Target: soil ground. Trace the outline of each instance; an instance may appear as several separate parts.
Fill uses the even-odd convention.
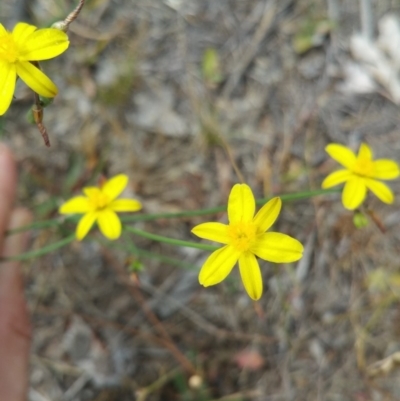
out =
[[[15,100],[5,118],[0,119],[2,139],[14,149],[20,167],[19,203],[33,210],[36,221],[57,217],[57,206],[100,176],[124,173],[131,177],[127,194],[142,201],[146,213],[187,211],[225,204],[232,185],[244,179],[258,197],[318,189],[323,178],[337,166],[323,150],[328,143],[340,142],[356,150],[361,142],[368,142],[378,157],[400,160],[399,109],[388,88],[379,84],[368,93],[360,94],[344,89],[346,63],[353,60],[349,50],[352,35],[364,28],[377,38],[379,22],[384,15],[400,15],[399,1],[373,1],[370,25],[362,23],[359,1],[275,0],[89,0],[78,19],[70,26],[70,49],[57,59],[41,64],[60,89],[58,97],[44,111],[52,148],[45,147],[38,131],[24,117],[32,102],[32,93],[19,82]],[[112,245],[95,232],[86,239],[24,264],[27,297],[34,327],[29,400],[158,401],[264,400],[377,401],[400,399],[399,371],[394,360],[400,348],[399,271],[400,228],[399,196],[393,205],[384,205],[371,195],[367,205],[375,220],[362,230],[354,227],[353,214],[343,208],[338,194],[285,203],[275,229],[299,239],[306,247],[302,261],[284,266],[261,262],[265,291],[259,303],[253,303],[244,292],[237,269],[220,285],[204,289],[198,284],[197,273],[208,252],[176,248],[127,235]],[[67,0],[1,1],[0,20],[9,30],[19,19],[43,27],[63,18],[75,5]],[[224,213],[212,216],[142,222],[136,226],[157,234],[195,241],[189,230],[199,222],[226,219]],[[73,233],[74,224],[61,224],[54,228],[32,231],[30,249],[37,249]],[[388,357],[385,376],[370,366]],[[142,272],[130,273],[131,263],[141,264]],[[400,193],[400,180],[389,183],[396,194]],[[132,244],[143,251],[138,255],[131,254]]]

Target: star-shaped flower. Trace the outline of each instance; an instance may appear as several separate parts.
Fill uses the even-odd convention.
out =
[[[373,160],[373,154],[371,149],[367,144],[362,143],[359,149],[358,155],[348,148],[339,144],[329,144],[325,149],[328,154],[345,168],[334,172],[328,175],[322,183],[322,188],[329,188],[345,182],[342,198],[343,205],[346,209],[353,210],[360,206],[364,200],[369,189],[383,202],[389,204],[393,203],[394,199],[394,195],[390,188],[379,180],[390,180],[399,177],[400,173],[398,164],[392,160],[384,159]]]
[[[143,207],[139,201],[132,199],[115,199],[120,195],[127,185],[128,181],[128,177],[124,174],[120,174],[105,182],[100,188],[94,187],[87,187],[82,190],[86,196],[78,196],[71,199],[62,205],[58,211],[62,214],[84,214],[78,224],[76,232],[76,236],[78,240],[82,240],[96,221],[102,233],[110,240],[114,240],[120,237],[122,229],[120,219],[115,212],[134,212],[139,210]]]
[[[35,26],[24,23],[17,23],[12,32],[8,32],[1,23],[0,26],[0,115],[3,115],[9,107],[13,96],[17,76],[21,78],[32,90],[42,96],[51,98],[57,95],[57,88],[53,82],[38,68],[30,62],[45,60],[53,58],[64,52],[69,46],[68,36],[63,32],[55,28],[37,29]]]
[[[211,254],[202,267],[199,276],[199,283],[206,287],[217,284],[224,280],[229,274],[238,261],[241,277],[245,288],[249,296],[254,300],[258,300],[262,296],[263,286],[261,273],[256,256],[267,261],[277,263],[287,263],[297,261],[302,257],[303,247],[299,241],[285,234],[274,232],[266,232],[274,223],[281,211],[281,201],[279,197],[273,198],[263,206],[255,216],[255,200],[250,187],[245,184],[236,184],[231,191],[228,202],[228,225],[216,222],[209,222],[198,225],[192,229],[193,233],[201,238],[222,243],[226,245]]]

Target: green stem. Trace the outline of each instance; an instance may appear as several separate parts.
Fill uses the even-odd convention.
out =
[[[163,218],[168,218],[191,217],[217,213],[226,211],[226,206],[219,206],[219,207],[174,213],[164,213],[146,214],[134,216],[128,216],[121,219],[124,222],[147,221]],[[220,247],[180,240],[154,234],[134,228],[129,226],[125,226],[126,231],[139,236],[156,241],[178,246],[193,248],[209,251],[214,251],[220,249]],[[51,252],[64,246],[72,242],[75,238],[75,233],[66,238],[37,250],[31,251],[18,255],[2,259],[0,261],[19,261],[33,259]],[[303,199],[325,194],[336,193],[340,191],[338,188],[331,190],[320,190],[310,191],[292,194],[285,194],[279,196],[283,201],[287,201]],[[60,225],[60,218],[56,218],[35,223],[12,230],[8,231],[7,235],[13,234],[32,229],[47,228]],[[271,197],[256,200],[257,205],[266,203]],[[66,220],[77,221],[78,216],[72,216]],[[143,256],[150,257],[150,252],[146,255],[140,250]]]
[[[152,251],[151,252],[143,250],[138,248],[133,241],[129,237],[128,242],[128,249],[130,252],[138,257],[149,259],[153,259],[158,260],[167,264],[174,266],[176,266],[187,269],[193,269],[197,267],[186,262],[183,262],[174,258],[169,257],[156,253]]]
[[[153,252],[147,251],[137,248],[131,238],[124,234],[127,234],[127,232],[123,232],[123,236],[124,240],[126,240],[126,245],[122,245],[119,241],[107,242],[100,240],[100,242],[103,246],[107,246],[112,248],[126,251],[130,254],[136,255],[137,257],[147,259],[154,259],[165,263],[170,265],[192,270],[197,268],[195,265],[185,262]]]
[[[76,238],[74,233],[73,234],[59,241],[46,246],[42,248],[17,255],[1,259],[2,262],[9,261],[20,261],[32,259],[44,255],[62,247],[72,242]]]
[[[130,222],[147,221],[160,219],[165,218],[174,218],[191,217],[214,214],[226,211],[228,207],[225,205],[216,207],[196,210],[172,213],[161,213],[145,214],[130,216],[121,216],[121,222]],[[293,194],[289,194],[277,195],[283,201],[291,201],[305,199],[320,195],[329,194],[340,192],[340,189],[330,189],[326,190],[322,189],[321,190],[307,191]],[[262,205],[274,197],[269,197],[256,200],[256,205]]]
[[[196,266],[185,262],[180,261],[174,258],[164,256],[157,253],[141,250],[143,249],[138,249],[131,252],[135,254],[139,257],[141,257],[147,259],[154,259],[165,263],[169,265],[176,266],[183,268],[192,270],[196,268]]]
[[[227,207],[226,205],[217,207],[172,213],[162,213],[140,214],[129,216],[121,216],[121,221],[125,223],[144,221],[150,221],[160,219],[175,218],[192,217],[215,214],[226,211]],[[68,216],[64,221],[59,217],[52,219],[37,222],[8,231],[7,235],[30,230],[35,229],[47,228],[61,225],[65,222],[72,222],[74,223],[78,221],[80,217],[79,215]],[[305,199],[321,195],[326,195],[340,192],[342,189],[335,189],[306,191],[292,194],[286,194],[278,195],[283,202]],[[256,200],[257,205],[262,205],[273,197],[269,197]]]
[[[33,224],[26,225],[10,230],[6,232],[6,235],[10,235],[31,230],[38,229],[48,228],[61,226],[64,222],[70,222],[77,223],[79,220],[81,216],[77,215],[72,215],[74,216],[68,216],[67,218],[63,219],[59,217],[52,219],[45,220],[32,223]]]
[[[136,235],[149,239],[159,242],[167,243],[167,244],[185,247],[193,248],[210,251],[215,251],[221,248],[216,246],[210,245],[202,244],[186,241],[171,238],[154,234],[144,231],[128,226],[124,226],[125,230]]]

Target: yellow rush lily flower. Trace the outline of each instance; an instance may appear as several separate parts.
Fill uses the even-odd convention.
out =
[[[334,172],[327,176],[322,183],[322,188],[329,188],[345,182],[342,198],[343,205],[346,209],[353,210],[360,206],[366,197],[367,189],[371,190],[382,202],[389,204],[393,203],[394,199],[394,195],[390,188],[378,180],[390,180],[399,177],[400,173],[398,164],[392,160],[382,159],[373,160],[373,154],[371,149],[367,144],[362,143],[359,149],[358,155],[348,148],[340,144],[329,144],[325,149],[328,154],[345,168]]]
[[[256,256],[267,261],[277,263],[285,263],[297,261],[302,257],[303,245],[297,240],[285,234],[274,232],[266,232],[274,223],[280,212],[282,203],[279,197],[273,198],[264,205],[255,216],[255,201],[251,188],[245,184],[236,184],[231,191],[228,202],[228,225],[216,222],[203,223],[193,228],[192,232],[198,237],[209,240],[219,242],[226,245],[211,254],[202,267],[199,276],[199,283],[206,287],[220,283],[227,277],[238,261],[240,273],[244,286],[251,299],[257,300],[261,297],[263,289],[262,276]]]
[[[31,63],[33,61],[39,61],[53,58],[64,52],[69,46],[68,36],[63,32],[54,28],[38,29],[34,26],[26,23],[17,23],[12,32],[8,32],[1,23],[0,26],[0,115],[4,114],[10,106],[14,91],[17,76],[21,78],[33,91],[44,97],[54,97],[57,93],[57,87],[41,70]]]
[[[132,199],[116,199],[126,187],[128,183],[128,178],[125,174],[120,174],[105,182],[100,188],[94,187],[87,187],[82,190],[86,196],[78,196],[71,199],[62,205],[58,211],[62,214],[84,214],[78,224],[76,232],[76,236],[78,240],[82,240],[87,234],[96,221],[102,233],[110,240],[114,240],[120,237],[122,229],[120,219],[115,212],[134,212],[139,210],[143,207],[139,201]]]

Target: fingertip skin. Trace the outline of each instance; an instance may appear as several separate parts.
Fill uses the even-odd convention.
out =
[[[25,401],[28,384],[28,368],[29,354],[31,339],[31,327],[23,290],[23,277],[18,265],[15,263],[5,263],[0,266],[0,377],[0,399],[11,401]]]
[[[18,264],[13,262],[0,263],[0,401],[25,401],[28,384],[28,359],[31,341],[31,327],[24,295],[24,286],[22,273]],[[23,252],[26,235],[17,234],[4,237],[7,230],[28,224],[31,218],[30,213],[23,209],[14,209],[14,204],[17,180],[17,173],[16,164],[11,150],[0,142],[0,256],[9,256]]]
[[[13,155],[10,149],[5,145],[0,143],[0,219],[0,250],[3,247],[4,233],[8,225],[15,198],[17,177],[16,163]]]

